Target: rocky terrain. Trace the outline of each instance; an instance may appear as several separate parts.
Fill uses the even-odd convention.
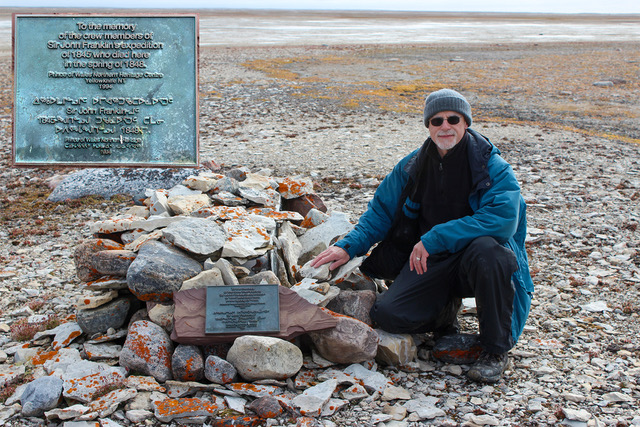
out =
[[[426,92],[443,87],[453,87],[466,95],[473,106],[474,128],[492,139],[514,168],[529,206],[529,255],[536,289],[527,327],[511,355],[511,365],[503,380],[490,386],[467,381],[464,368],[431,360],[428,346],[420,350],[421,369],[377,368],[413,399],[438,410],[434,418],[422,418],[415,407],[402,413],[402,404],[372,396],[355,400],[331,416],[318,418],[325,425],[503,425],[640,426],[638,409],[640,369],[640,261],[638,232],[640,188],[640,94],[637,83],[639,71],[638,43],[580,43],[572,44],[465,46],[378,46],[206,49],[200,56],[200,158],[225,170],[240,165],[276,176],[302,175],[313,179],[316,191],[330,210],[347,212],[355,222],[379,181],[402,156],[420,145],[426,136],[419,111]],[[129,197],[100,198],[91,197],[61,202],[46,201],[56,176],[71,172],[67,170],[11,168],[11,80],[0,81],[1,194],[0,261],[0,358],[4,371],[14,368],[14,356],[3,351],[18,345],[10,327],[25,317],[53,315],[62,320],[76,313],[76,301],[83,291],[71,256],[79,241],[91,236],[90,224],[113,216],[132,204]],[[0,408],[0,420],[9,425],[38,425],[38,419],[19,417],[9,406]],[[131,423],[121,409],[108,419],[123,426]],[[10,76],[11,58],[0,57],[0,74]],[[473,332],[473,315],[463,315],[463,330]],[[268,425],[287,425],[296,421],[285,417],[268,420]],[[392,421],[382,415],[391,413],[399,419]]]

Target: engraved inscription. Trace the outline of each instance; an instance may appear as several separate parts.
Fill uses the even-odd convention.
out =
[[[254,286],[212,287],[207,289],[207,310],[206,333],[233,332],[273,332],[279,330],[279,317],[278,294],[277,286],[269,285]]]

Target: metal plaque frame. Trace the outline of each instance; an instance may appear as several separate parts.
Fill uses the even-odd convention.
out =
[[[14,13],[13,18],[13,129],[12,162],[14,166],[157,167],[197,167],[199,163],[199,102],[198,79],[199,45],[199,14],[26,14]]]

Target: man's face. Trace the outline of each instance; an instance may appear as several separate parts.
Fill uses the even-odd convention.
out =
[[[445,154],[461,141],[468,127],[463,116],[456,112],[450,111],[442,111],[433,116],[429,121],[428,129],[432,140],[434,141],[441,155]],[[458,123],[454,124],[448,122],[457,120],[453,117],[457,117]]]

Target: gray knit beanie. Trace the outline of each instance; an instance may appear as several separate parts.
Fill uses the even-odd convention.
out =
[[[443,111],[454,111],[460,113],[465,119],[469,127],[472,122],[472,116],[470,104],[468,102],[461,94],[454,90],[448,89],[441,89],[428,95],[425,102],[424,115],[423,119],[425,126],[428,126],[428,121],[436,114]]]

